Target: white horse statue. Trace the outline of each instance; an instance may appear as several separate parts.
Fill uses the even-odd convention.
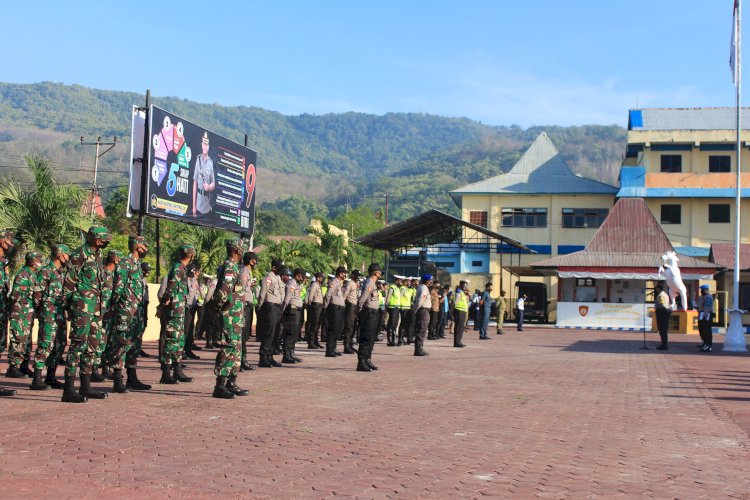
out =
[[[663,275],[669,288],[669,295],[671,299],[671,306],[672,310],[676,310],[676,299],[678,292],[681,297],[682,309],[686,310],[688,305],[686,288],[682,280],[680,270],[678,266],[679,259],[674,251],[668,251],[661,257],[662,261],[662,265],[659,269],[660,275]]]

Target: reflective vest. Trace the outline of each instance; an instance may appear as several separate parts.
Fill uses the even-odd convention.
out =
[[[379,306],[382,309],[385,304],[385,297],[381,290],[378,290]]]
[[[304,302],[308,292],[308,287],[306,286],[301,286],[300,295],[301,300]]]
[[[388,287],[392,290],[392,292],[389,298],[388,304],[388,308],[395,308],[400,307],[401,293],[399,287],[393,284]]]
[[[400,289],[400,299],[399,304],[401,309],[409,309],[411,306],[411,302],[409,292],[410,288],[403,285]]]
[[[462,291],[458,291],[456,294],[455,305],[454,303],[455,310],[463,312],[468,312],[469,305],[469,301],[466,294]]]

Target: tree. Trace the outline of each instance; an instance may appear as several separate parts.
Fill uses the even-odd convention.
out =
[[[81,232],[86,230],[93,224],[88,217],[81,215],[81,208],[87,197],[86,190],[76,185],[58,183],[51,169],[49,160],[38,155],[26,155],[24,159],[34,178],[33,187],[26,188],[16,181],[7,179],[0,186],[0,227],[13,229],[24,250],[35,248],[47,253],[53,244],[64,243],[74,248],[81,244]]]

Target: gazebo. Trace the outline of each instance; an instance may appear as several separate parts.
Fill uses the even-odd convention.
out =
[[[660,274],[661,256],[674,248],[643,200],[639,198],[623,198],[618,201],[586,247],[581,251],[536,262],[530,266],[544,274],[558,275],[557,326],[611,329],[626,329],[639,330],[652,328],[648,311],[653,301],[653,284],[663,278]],[[695,297],[700,280],[712,280],[715,273],[721,270],[722,266],[681,254],[679,264],[689,297]]]

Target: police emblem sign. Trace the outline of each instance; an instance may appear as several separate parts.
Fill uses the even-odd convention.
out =
[[[148,141],[148,156],[145,204],[145,212],[149,215],[251,235],[254,229],[257,152],[155,106],[150,106],[149,113],[149,136],[142,139]],[[131,210],[140,204],[134,203],[135,171],[140,169],[140,165],[133,163],[131,178]],[[136,134],[134,125],[134,156]]]

